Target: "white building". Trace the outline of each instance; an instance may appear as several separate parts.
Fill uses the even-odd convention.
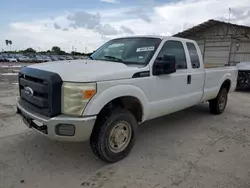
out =
[[[201,51],[203,55],[204,63],[208,66],[219,66],[227,64],[235,64],[244,61],[250,61],[250,27],[248,26],[238,25],[224,22],[215,20],[210,20],[194,27],[174,35],[175,36],[196,40],[200,47]]]

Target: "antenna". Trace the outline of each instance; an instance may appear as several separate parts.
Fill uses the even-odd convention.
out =
[[[231,8],[229,6],[229,20],[228,18],[230,24],[231,19],[230,21],[231,17]]]

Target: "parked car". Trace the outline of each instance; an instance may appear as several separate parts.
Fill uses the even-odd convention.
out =
[[[47,56],[42,56],[43,62],[50,62],[51,60],[51,58]]]
[[[37,56],[34,57],[34,61],[37,63],[45,62],[44,61],[44,60],[42,56],[35,55]]]
[[[80,56],[79,60],[80,59],[87,59],[89,57],[87,56]]]
[[[54,61],[58,61],[59,60],[57,56],[50,56],[51,60]]]
[[[91,55],[89,59],[83,62],[75,61],[68,63],[60,62],[41,65],[37,64],[22,68],[19,75],[20,83],[19,87],[21,96],[17,104],[18,113],[22,116],[25,124],[32,128],[53,139],[64,141],[84,141],[90,139],[90,145],[95,155],[106,162],[116,162],[127,156],[135,143],[137,128],[139,123],[187,108],[209,100],[210,113],[219,114],[223,113],[227,105],[228,93],[235,90],[237,78],[237,67],[227,67],[208,69],[204,68],[203,59],[198,45],[195,41],[181,38],[157,36],[138,37],[122,38],[109,41]],[[26,80],[27,76],[33,77],[32,81]],[[43,91],[43,95],[32,95]],[[37,125],[34,120],[41,123]]]
[[[1,61],[6,62],[7,60],[6,59],[8,56],[8,54],[3,54],[5,53],[1,54]]]
[[[78,56],[72,56],[73,59],[80,59],[80,57]]]
[[[4,59],[8,62],[17,62],[17,59],[14,57],[10,55]]]
[[[238,90],[249,89],[250,89],[250,62],[242,62],[236,65],[237,69],[238,67],[238,71],[237,88]]]
[[[1,54],[0,56],[0,62],[4,62],[5,60],[5,59]]]
[[[65,56],[65,59],[68,60],[72,60],[74,59],[70,56]]]
[[[31,62],[31,59],[29,57],[25,56],[21,56],[17,58],[18,61],[23,62]]]
[[[66,58],[62,56],[58,56],[58,60],[66,60]]]

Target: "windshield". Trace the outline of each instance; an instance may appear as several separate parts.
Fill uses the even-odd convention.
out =
[[[159,45],[161,41],[161,39],[155,38],[145,38],[142,37],[138,38],[127,38],[115,39],[108,42],[101,47],[90,56],[91,59],[98,60],[110,61],[121,62],[125,64],[139,64],[144,65],[148,64],[154,53]]]

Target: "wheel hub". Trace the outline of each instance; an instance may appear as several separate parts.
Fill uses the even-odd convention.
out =
[[[112,152],[117,153],[122,151],[126,148],[129,143],[130,142],[132,133],[130,125],[126,122],[125,121],[117,123],[111,131],[109,137],[109,147]]]
[[[226,101],[226,95],[222,95],[219,100],[219,108],[222,109],[225,107]]]

